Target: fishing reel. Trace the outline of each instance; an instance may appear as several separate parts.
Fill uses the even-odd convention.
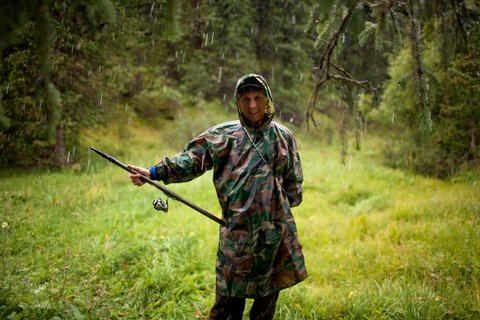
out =
[[[168,212],[168,196],[165,203],[160,197],[157,199],[153,200],[152,204],[155,210],[160,211],[162,211],[166,213]]]

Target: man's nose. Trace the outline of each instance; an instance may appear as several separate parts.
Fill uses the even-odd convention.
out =
[[[257,102],[255,100],[251,100],[253,101],[250,101],[249,106],[249,108],[256,108],[257,106]]]

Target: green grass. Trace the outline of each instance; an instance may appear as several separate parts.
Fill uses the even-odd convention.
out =
[[[9,229],[2,229],[2,254],[5,263],[1,278],[0,319],[206,319],[214,298],[214,270],[218,231],[216,224],[180,203],[171,201],[169,214],[158,213],[151,208],[151,201],[160,194],[149,185],[139,189],[129,183],[127,173],[88,152],[87,145],[96,145],[123,161],[145,166],[175,152],[169,143],[175,137],[163,129],[175,127],[170,123],[157,130],[142,126],[131,120],[127,129],[86,131],[81,151],[86,156],[79,169],[59,172],[2,170],[0,174],[0,222],[8,223]],[[480,315],[480,199],[478,176],[453,182],[425,178],[383,166],[378,157],[375,138],[366,139],[364,151],[353,155],[350,163],[343,167],[339,162],[339,144],[328,146],[299,131],[298,136],[305,178],[303,204],[294,210],[310,276],[306,281],[281,293],[275,319],[478,319]],[[191,182],[168,187],[209,211],[219,214],[220,210],[211,181],[211,173]],[[200,132],[218,118],[193,121],[178,120],[179,131],[191,126]]]

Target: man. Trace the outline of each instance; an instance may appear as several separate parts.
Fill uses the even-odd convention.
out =
[[[216,301],[211,310],[210,319],[242,319],[246,297],[254,299],[249,319],[273,319],[279,291],[296,284],[307,277],[302,249],[298,239],[296,226],[290,208],[299,205],[302,200],[302,170],[294,136],[285,126],[272,121],[275,111],[270,88],[262,75],[248,74],[238,80],[235,90],[239,120],[223,123],[208,129],[190,142],[183,152],[172,157],[166,157],[150,169],[128,165],[133,169],[153,179],[162,180],[165,184],[189,181],[213,168],[213,180],[224,219],[228,225],[220,227],[219,244],[217,254],[216,277]],[[130,179],[137,186],[143,185],[139,175],[131,174]]]

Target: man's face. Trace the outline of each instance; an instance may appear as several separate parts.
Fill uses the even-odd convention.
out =
[[[265,112],[265,107],[267,102],[267,98],[263,93],[256,91],[252,91],[242,94],[237,94],[237,100],[241,111],[251,126],[255,127],[259,127],[262,123],[264,118]]]

